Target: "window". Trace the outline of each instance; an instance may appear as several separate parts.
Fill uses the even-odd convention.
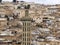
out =
[[[20,9],[22,7],[18,6],[17,9]]]
[[[49,19],[46,17],[42,18],[45,19]]]
[[[26,36],[24,34],[23,32],[23,36]]]
[[[7,45],[11,45],[13,44],[9,44]]]
[[[17,42],[17,44],[21,44],[21,42]]]
[[[43,20],[43,22],[46,22],[46,20]]]
[[[27,32],[27,36],[30,36],[29,32],[28,34]]]
[[[30,38],[27,38],[27,41],[30,41]]]
[[[16,42],[16,40],[13,40],[13,42]]]
[[[25,35],[26,37],[26,32]]]
[[[12,32],[12,34],[17,34],[17,31],[13,31],[15,32]]]
[[[28,23],[28,26],[30,26],[30,23]]]
[[[26,37],[25,40],[26,42]]]
[[[29,9],[30,7],[30,5],[28,5],[24,7],[26,8],[24,9]]]
[[[25,39],[26,38],[23,38],[23,42]]]
[[[25,27],[23,27],[23,31],[25,31]]]
[[[25,23],[22,24],[25,25]]]
[[[29,28],[32,28],[28,26],[27,31],[28,31],[32,30]]]
[[[30,43],[27,43],[27,45],[30,45]]]
[[[24,44],[26,45],[26,43]]]
[[[26,26],[25,28],[25,33],[26,31]]]

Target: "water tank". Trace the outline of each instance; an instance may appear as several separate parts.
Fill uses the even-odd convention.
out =
[[[0,0],[0,4],[2,1],[3,0]]]
[[[16,0],[13,0],[13,2],[16,2]]]

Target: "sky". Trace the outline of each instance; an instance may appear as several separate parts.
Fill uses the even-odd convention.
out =
[[[21,1],[32,2],[43,4],[50,4],[51,5],[60,4],[60,0],[18,0]],[[10,2],[14,0],[2,0],[5,1],[10,1]]]

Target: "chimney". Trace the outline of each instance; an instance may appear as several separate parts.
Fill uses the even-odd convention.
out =
[[[2,1],[3,0],[0,0],[0,4]]]
[[[16,0],[13,0],[13,2],[16,2]]]

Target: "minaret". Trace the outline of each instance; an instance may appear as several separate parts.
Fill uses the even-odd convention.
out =
[[[21,20],[23,24],[23,28],[22,39],[22,45],[31,45],[31,25],[32,19],[28,16],[29,12],[30,11],[28,11],[30,6],[28,7],[29,6],[25,6],[25,17],[21,18]]]

